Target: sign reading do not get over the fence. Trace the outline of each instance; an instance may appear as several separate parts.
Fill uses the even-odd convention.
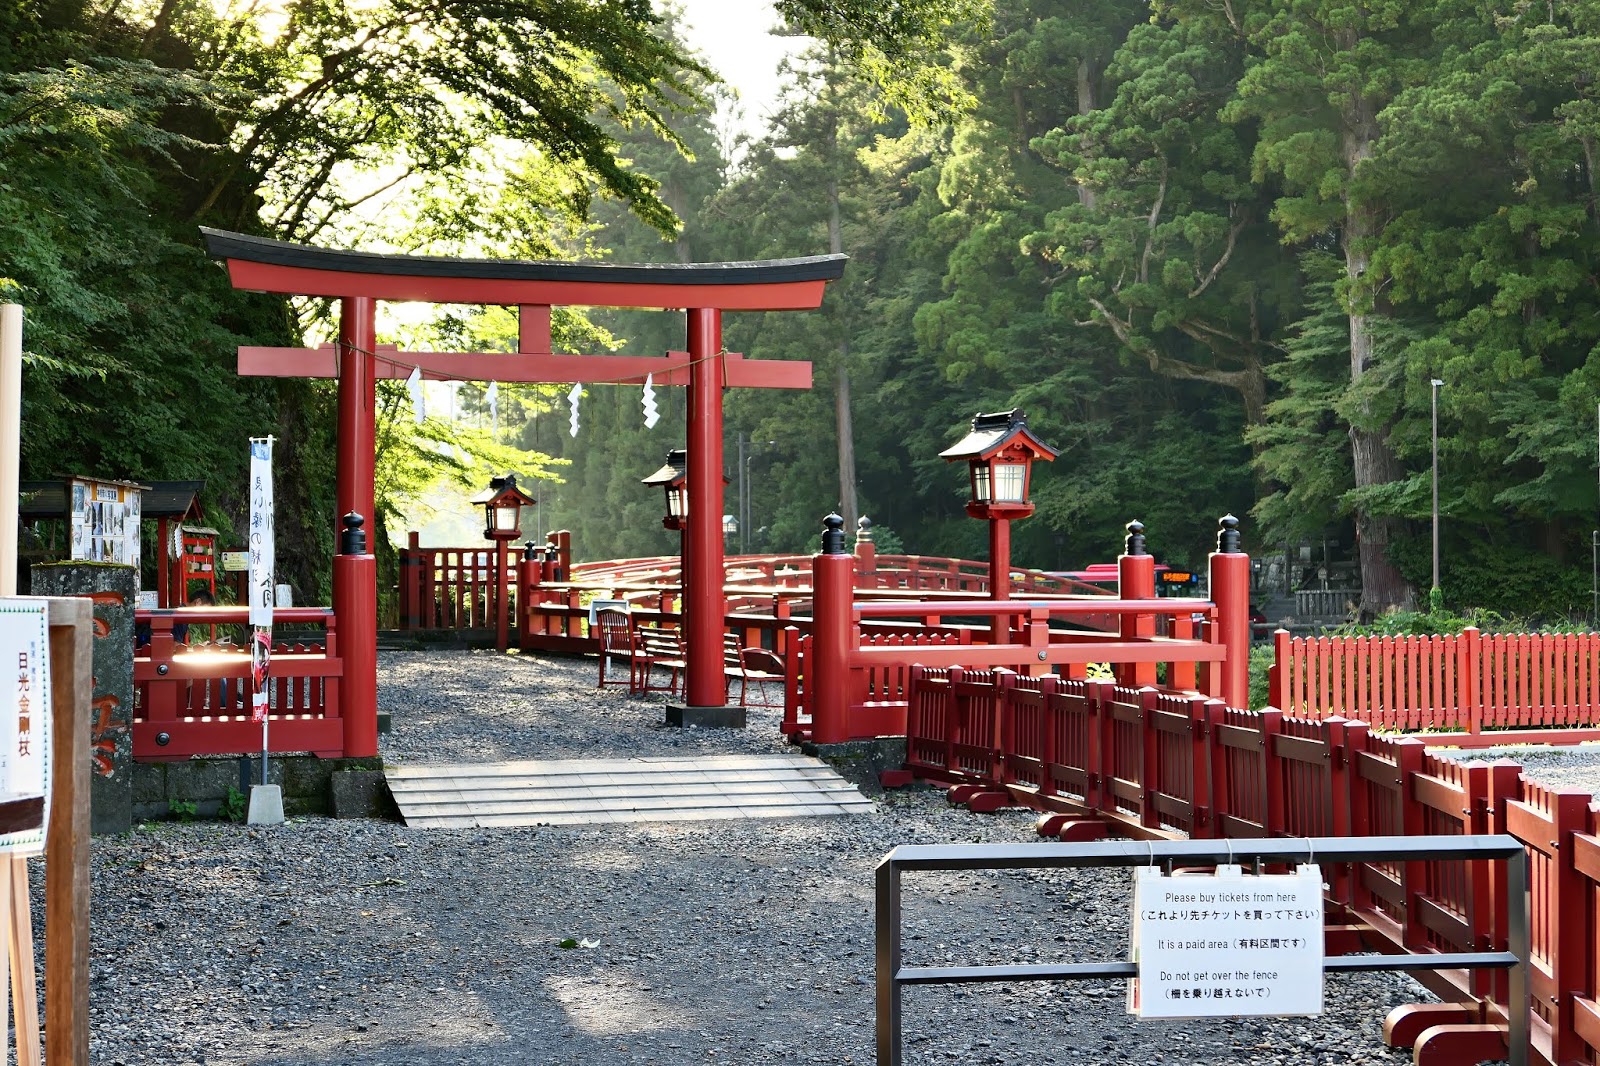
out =
[[[1173,1018],[1317,1015],[1323,1010],[1323,885],[1319,866],[1305,864],[1289,875],[1244,875],[1238,865],[1221,865],[1210,875],[1165,875],[1155,866],[1136,868],[1131,954],[1139,975],[1129,983],[1129,1011],[1141,1018]]]

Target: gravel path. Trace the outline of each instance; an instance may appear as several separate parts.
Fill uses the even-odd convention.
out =
[[[155,824],[93,843],[92,1062],[99,1064],[391,1064],[398,1065],[767,1063],[864,1064],[873,1063],[873,866],[895,844],[1035,840],[1032,815],[1017,810],[984,817],[948,807],[939,792],[919,788],[881,796],[872,815],[814,820],[458,831],[414,830],[395,824],[310,818],[263,830],[219,823]],[[1125,1015],[1121,983],[1026,984],[908,989],[905,1019],[908,1063],[1404,1064],[1410,1057],[1381,1047],[1380,1020],[1391,1006],[1426,995],[1405,977],[1369,973],[1329,977],[1323,1018],[1202,1023],[1137,1023]],[[382,753],[391,762],[782,751],[774,712],[754,710],[748,731],[673,730],[659,725],[661,708],[613,690],[595,692],[593,662],[455,652],[381,654],[381,702],[394,716]],[[906,877],[907,964],[1125,959],[1129,894],[1123,874],[1083,871]]]

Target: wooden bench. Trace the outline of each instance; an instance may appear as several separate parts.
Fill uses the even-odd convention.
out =
[[[730,633],[725,635],[724,670],[730,689],[734,679],[739,681],[739,705],[779,708],[784,706],[785,663],[775,652],[759,647],[745,647],[738,636]],[[758,686],[762,702],[750,702],[747,694],[752,681]],[[772,703],[767,687],[775,681],[779,687],[777,701]]]
[[[681,634],[678,630],[657,626],[641,626],[634,627],[631,657],[631,675],[630,692],[634,694],[661,692],[677,695],[680,691],[686,666]],[[656,683],[655,671],[658,667],[669,672],[666,685]]]

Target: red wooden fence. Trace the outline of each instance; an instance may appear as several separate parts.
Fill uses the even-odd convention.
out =
[[[1190,613],[1214,615],[1213,603],[1189,599],[1126,601],[1098,597],[1078,599],[888,603],[857,601],[851,607],[851,650],[845,670],[844,703],[846,739],[907,735],[910,672],[915,665],[949,664],[978,669],[1002,666],[1013,670],[1081,677],[1088,662],[1132,661],[1164,664],[1169,676],[1194,677],[1196,663],[1210,668],[1226,658],[1219,627],[1206,625],[1204,638],[1121,639],[1114,634],[1050,628],[1051,621],[1075,621],[1088,613],[1115,618],[1116,612],[1183,617],[1187,633]],[[812,641],[802,636],[790,648],[794,666],[786,695],[785,734],[794,739],[811,740],[815,699],[803,680],[816,671]],[[878,636],[871,627],[892,624],[906,627],[898,632]]]
[[[250,658],[247,646],[215,643],[177,643],[173,636],[173,625],[189,622],[191,637],[203,626],[245,624],[249,610],[243,607],[220,607],[136,613],[136,623],[150,626],[151,642],[135,651],[134,668],[133,753],[139,761],[181,760],[192,756],[259,752],[263,727],[250,719]],[[272,654],[269,683],[269,739],[272,752],[311,752],[324,757],[343,756],[343,724],[340,717],[339,691],[343,668],[333,610],[326,608],[281,608],[274,611],[275,624],[311,627],[312,632],[279,638]]]
[[[1512,762],[1465,766],[1432,755],[1420,739],[1375,735],[1365,723],[1334,717],[1311,721],[1274,710],[1244,711],[1196,695],[990,670],[918,667],[912,672],[906,766],[918,775],[947,785],[978,810],[1016,803],[1068,816],[1040,823],[1073,836],[1096,835],[1107,827],[1136,838],[1509,833],[1525,843],[1530,854],[1535,1057],[1546,1064],[1600,1063],[1600,921],[1593,903],[1600,891],[1600,809],[1588,794],[1550,790],[1524,777]],[[1326,871],[1334,919],[1329,949],[1429,953],[1506,950],[1505,876],[1497,864],[1456,862],[1363,863]],[[1500,1057],[1508,992],[1503,972],[1424,971],[1416,976],[1446,1003],[1397,1009],[1385,1029],[1396,1046],[1424,1043],[1416,1061],[1463,1062]]]
[[[1600,739],[1600,634],[1482,634],[1474,627],[1458,635],[1415,637],[1293,637],[1281,629],[1274,636],[1275,662],[1270,671],[1270,704],[1303,717],[1338,715],[1360,719],[1381,730],[1449,734],[1434,740],[1462,746],[1483,746],[1527,740],[1568,743]]]

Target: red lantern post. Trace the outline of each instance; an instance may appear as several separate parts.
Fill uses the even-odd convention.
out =
[[[485,537],[496,543],[496,562],[495,605],[497,649],[503,652],[509,647],[509,578],[508,543],[520,536],[520,508],[537,502],[518,488],[513,474],[492,479],[488,489],[472,498],[471,502],[485,509]]]
[[[966,460],[969,464],[971,497],[965,509],[970,516],[990,521],[990,598],[998,600],[1010,598],[1010,521],[1030,516],[1035,509],[1030,499],[1031,463],[1037,459],[1052,461],[1059,452],[1030,433],[1021,408],[1008,411],[974,415],[968,435],[940,454],[949,461]]]

